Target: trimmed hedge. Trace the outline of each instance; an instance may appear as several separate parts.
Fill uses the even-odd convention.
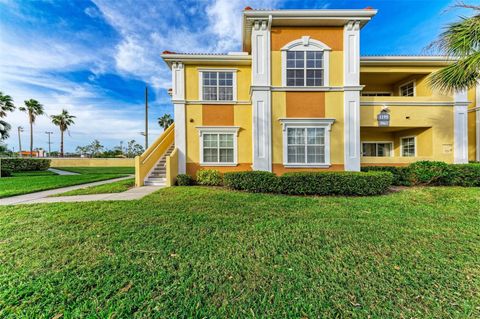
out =
[[[46,170],[50,167],[51,159],[26,158],[5,158],[1,159],[1,163],[2,167],[13,172],[26,171],[42,171]]]
[[[480,164],[450,164],[447,168],[439,182],[440,185],[451,186],[476,187],[480,187]]]
[[[392,185],[399,186],[410,186],[412,185],[410,173],[410,169],[407,167],[385,166],[369,166],[365,167],[362,167],[361,170],[363,172],[377,171],[388,172],[392,173],[393,176]]]
[[[249,192],[258,193],[271,193],[278,192],[278,185],[279,181],[277,176],[273,173],[262,171],[247,171],[243,172],[230,172],[224,174],[224,184],[225,186],[235,190],[244,190]]]
[[[225,186],[237,190],[243,190],[251,192],[261,192],[280,193],[292,195],[334,195],[357,196],[367,196],[383,194],[388,191],[393,179],[392,174],[388,172],[370,172],[366,173],[360,172],[305,172],[287,173],[279,177],[272,173],[257,171],[241,172],[225,173],[224,178]]]
[[[0,173],[0,177],[10,177],[12,175],[11,171],[7,169],[1,168]]]
[[[287,173],[279,177],[279,189],[281,193],[293,195],[335,195],[358,196],[365,196],[378,195],[386,193],[392,184],[393,177],[390,172],[304,172],[300,173]]]
[[[442,180],[445,178],[449,168],[448,164],[444,162],[434,161],[419,161],[413,163],[408,166],[410,172],[410,176],[412,184],[417,185],[440,185]]]
[[[179,186],[188,186],[193,185],[194,182],[191,176],[187,174],[179,174],[176,179],[178,187]]]
[[[211,169],[204,169],[206,170],[201,170],[197,171],[196,177],[196,181],[199,185],[210,186],[219,186],[223,185],[223,179],[221,174],[219,171]]]

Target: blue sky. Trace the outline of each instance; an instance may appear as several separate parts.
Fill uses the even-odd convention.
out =
[[[241,10],[248,5],[257,8],[363,8],[370,6],[379,10],[378,14],[362,31],[361,54],[422,54],[424,48],[438,35],[445,24],[456,20],[463,12],[459,10],[444,11],[456,1],[449,0],[348,0],[342,1],[258,0],[254,1],[234,0],[191,1],[169,0],[35,0],[28,1],[0,0],[0,91],[12,96],[19,107],[25,99],[34,98],[41,102],[49,115],[59,113],[63,107],[78,117],[66,140],[66,151],[73,151],[77,145],[84,145],[96,138],[109,148],[131,139],[143,140],[139,133],[143,128],[143,98],[145,85],[150,86],[150,140],[154,139],[161,131],[155,119],[165,113],[173,113],[167,90],[170,86],[170,72],[159,56],[163,50],[182,52],[227,52],[240,50]],[[59,132],[46,117],[40,117],[34,127],[36,147],[47,147],[46,131],[54,131],[52,150],[58,150]],[[26,129],[22,139],[24,148],[28,147],[28,126],[26,114],[16,111],[7,118],[14,128],[21,124]],[[15,129],[6,142],[18,151],[17,133]]]

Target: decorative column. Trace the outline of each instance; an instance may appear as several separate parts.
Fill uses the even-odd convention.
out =
[[[454,97],[454,163],[459,164],[468,163],[468,104],[469,104],[466,89],[461,91],[455,92]]]
[[[361,88],[359,83],[360,75],[360,25],[359,21],[349,21],[344,27],[344,84],[345,88],[344,95],[344,167],[346,171],[360,171],[360,92]]]
[[[254,20],[252,31],[252,84],[251,88],[252,92],[252,109],[253,123],[252,127],[253,133],[253,163],[252,168],[255,170],[272,171],[271,150],[271,94],[270,87],[271,83],[270,76],[270,34],[269,21],[266,19]]]
[[[480,83],[478,83],[476,87],[476,111],[475,109],[476,115],[476,161],[480,161]]]
[[[174,105],[175,138],[175,147],[177,148],[178,156],[178,173],[182,174],[186,173],[186,132],[185,99],[185,72],[183,62],[172,62],[172,101]]]

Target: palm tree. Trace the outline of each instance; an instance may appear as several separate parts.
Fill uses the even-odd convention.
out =
[[[450,58],[454,58],[454,62],[446,67],[432,74],[429,79],[431,86],[445,92],[464,90],[474,87],[480,80],[480,6],[474,5],[467,5],[462,2],[458,2],[454,7],[458,7],[471,9],[475,12],[473,16],[466,18],[462,17],[459,21],[451,24],[447,26],[445,31],[440,35],[438,40],[432,43],[429,48],[437,48]]]
[[[20,107],[19,110],[27,113],[28,115],[30,127],[30,157],[34,156],[33,155],[33,125],[37,116],[42,115],[44,114],[44,110],[43,105],[42,105],[37,101],[33,99],[28,100],[24,101],[25,105],[25,106]]]
[[[158,118],[158,123],[165,131],[172,123],[173,125],[174,120],[172,118],[170,114],[164,114],[162,117]]]
[[[2,120],[2,118],[6,117],[7,113],[8,112],[12,112],[15,108],[12,98],[8,95],[4,95],[0,90],[0,140],[4,140],[4,139],[8,138],[9,134],[8,133],[11,127],[6,121]]]
[[[67,110],[63,109],[61,113],[60,114],[51,116],[52,122],[54,125],[59,126],[59,127],[61,134],[60,153],[60,157],[64,157],[64,132],[68,130],[69,126],[70,126],[75,123],[73,119],[77,117],[74,116],[69,114]]]

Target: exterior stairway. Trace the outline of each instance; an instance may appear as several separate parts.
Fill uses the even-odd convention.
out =
[[[176,147],[172,144],[167,150],[165,153],[160,159],[148,176],[144,183],[144,185],[149,186],[165,186],[166,184],[166,157],[170,155]]]

